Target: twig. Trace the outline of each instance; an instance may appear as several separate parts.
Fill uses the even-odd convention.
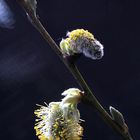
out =
[[[77,82],[84,91],[85,92],[83,100],[84,102],[88,103],[94,107],[97,111],[103,120],[119,134],[121,135],[124,140],[133,140],[130,134],[129,135],[129,131],[125,132],[122,127],[117,124],[107,112],[101,105],[94,95],[90,89],[82,76],[79,71],[75,64],[68,60],[64,58],[59,47],[51,37],[44,27],[43,26],[37,17],[33,12],[30,6],[23,0],[17,0],[24,9],[26,13],[27,13],[29,18],[31,22],[34,26],[41,34],[43,37],[48,43],[55,52],[60,58],[66,66],[76,80]]]

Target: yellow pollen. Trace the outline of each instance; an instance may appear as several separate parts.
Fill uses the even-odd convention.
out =
[[[69,36],[70,40],[76,40],[78,38],[82,38],[80,37],[84,38],[82,37],[89,39],[94,40],[94,38],[93,34],[88,31],[89,30],[79,29],[75,29],[77,30],[72,30],[74,31],[70,32]]]

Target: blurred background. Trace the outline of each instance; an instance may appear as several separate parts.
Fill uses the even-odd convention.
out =
[[[82,56],[77,63],[78,66],[85,79],[102,105],[108,110],[110,105],[122,112],[129,127],[134,139],[138,140],[140,136],[140,119],[140,67],[140,43],[139,39],[140,35],[140,26],[139,22],[140,16],[139,4],[137,1],[129,0],[72,0],[68,1],[64,0],[38,0],[38,5],[37,12],[43,24],[54,39],[59,44],[60,40],[66,35],[66,32],[79,28],[83,28],[88,30],[94,34],[95,36],[104,46],[105,56],[100,60],[92,60]],[[35,104],[44,104],[44,102],[48,103],[52,101],[58,101],[62,98],[60,94],[65,90],[71,87],[79,87],[75,80],[64,65],[41,36],[34,28],[27,19],[26,15],[19,5],[17,4],[15,0],[0,0],[0,72],[0,140],[35,140],[39,139],[35,136],[34,125],[35,120],[34,111],[37,108]],[[81,118],[85,120],[84,127],[84,140],[119,140],[120,138],[117,134],[102,121],[97,112],[90,107],[81,103],[79,106],[81,113]]]

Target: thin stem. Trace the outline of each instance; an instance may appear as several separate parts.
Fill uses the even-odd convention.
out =
[[[24,9],[26,13],[27,13],[29,17],[31,22],[34,26],[41,34],[43,37],[48,43],[51,47],[64,63],[73,76],[76,80],[77,82],[84,91],[85,93],[85,97],[84,95],[83,101],[87,102],[88,103],[94,107],[97,111],[103,120],[118,133],[121,135],[124,140],[133,140],[129,133],[125,133],[119,125],[112,120],[112,118],[107,112],[101,105],[94,95],[93,94],[89,87],[80,73],[78,69],[74,63],[72,63],[63,57],[63,56],[59,47],[52,38],[43,26],[39,20],[33,13],[30,9],[29,5],[28,5],[22,0],[17,0]]]

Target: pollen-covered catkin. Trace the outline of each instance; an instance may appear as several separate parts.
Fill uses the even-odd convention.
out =
[[[74,88],[70,88],[62,93],[63,96],[65,96],[62,100],[61,102],[52,102],[47,106],[42,106],[34,112],[37,117],[35,126],[36,134],[40,140],[81,140],[82,138],[83,133],[83,129],[80,125],[81,120],[80,119],[80,114],[78,109],[77,108],[77,104],[79,103],[81,96],[81,91],[78,89]]]
[[[73,55],[82,53],[83,54],[87,57],[91,58],[92,59],[100,59],[102,58],[104,54],[103,50],[103,46],[98,40],[94,38],[93,34],[86,30],[82,29],[77,29],[67,33],[67,37],[66,39],[62,39],[62,41],[60,43],[60,48],[64,57],[67,56],[73,56]]]

